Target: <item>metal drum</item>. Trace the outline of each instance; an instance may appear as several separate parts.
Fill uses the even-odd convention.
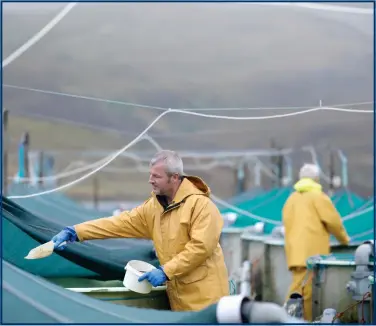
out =
[[[241,236],[244,229],[238,228],[224,228],[221,235],[220,240],[220,244],[222,248],[226,265],[230,279],[238,279],[237,275],[240,268],[242,264],[242,255]]]
[[[274,239],[270,237],[264,241],[265,248],[263,280],[264,278],[262,294],[263,292],[263,300],[273,302],[282,305],[284,304],[288,290],[292,280],[291,274],[288,270],[286,262],[286,258],[284,248],[284,239]]]
[[[263,280],[263,300],[274,302],[278,304],[283,305],[287,296],[289,287],[292,280],[292,276],[287,267],[284,245],[284,239],[274,239],[270,238],[264,240],[265,246],[265,251]],[[358,244],[352,244],[349,246],[342,246],[333,244],[331,248],[332,253],[354,254],[354,252]]]
[[[313,320],[320,318],[326,308],[334,308],[338,313],[345,312],[341,319],[341,323],[358,323],[358,311],[361,310],[361,313],[368,313],[365,308],[368,307],[367,302],[364,302],[364,307],[357,307],[356,301],[348,290],[348,284],[351,279],[351,274],[355,272],[355,263],[353,255],[339,254],[335,254],[328,256],[324,256],[319,259],[315,259],[312,264],[313,272],[312,305]],[[373,272],[373,263],[369,262],[369,269]],[[349,308],[353,305],[352,309]]]
[[[269,237],[264,235],[255,235],[245,233],[241,236],[242,246],[242,257],[243,261],[249,261],[251,266],[250,271],[251,294],[255,299],[259,301],[263,300],[263,284],[264,280],[263,276],[265,265],[265,246],[264,241]]]

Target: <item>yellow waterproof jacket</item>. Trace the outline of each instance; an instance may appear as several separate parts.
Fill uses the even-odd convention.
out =
[[[219,241],[223,225],[223,220],[218,209],[209,197],[210,193],[209,187],[198,177],[189,176],[184,178],[171,204],[165,209],[162,205],[161,199],[154,194],[141,205],[131,211],[127,211],[115,216],[88,221],[74,226],[80,241],[109,238],[139,238],[152,239],[160,262],[168,278],[167,285],[167,292],[172,310],[179,311],[189,311],[200,310],[211,304],[218,302],[221,297],[229,295],[228,275]]]
[[[322,190],[322,186],[311,179],[303,178],[294,185],[295,192],[288,198],[283,208],[283,222],[285,229],[285,251],[287,260],[288,268],[297,267],[305,267],[308,258],[315,255],[328,255],[330,252],[330,234],[334,235],[339,242],[346,245],[350,242],[346,231],[343,226],[340,216],[330,198]]]

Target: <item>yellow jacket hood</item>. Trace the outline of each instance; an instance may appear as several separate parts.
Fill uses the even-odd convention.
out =
[[[308,178],[302,178],[294,185],[294,189],[299,192],[308,192],[313,191],[322,192],[322,187],[320,184],[313,180]]]
[[[210,195],[210,189],[206,183],[200,178],[196,176],[184,176],[184,178],[173,200],[174,203],[178,203],[182,201],[189,196],[194,195],[203,195],[207,197],[211,196]]]

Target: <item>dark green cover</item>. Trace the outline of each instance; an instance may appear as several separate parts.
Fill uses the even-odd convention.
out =
[[[2,323],[9,323],[23,324],[28,323],[48,324],[59,323],[104,323],[108,324],[115,323],[121,324],[130,323],[143,323],[147,324],[160,323],[176,323],[185,324],[202,323],[212,324],[217,323],[216,318],[216,304],[198,312],[176,312],[148,309],[128,307],[114,304],[91,298],[83,294],[72,292],[49,282],[41,278],[24,271],[3,260],[2,306]]]
[[[58,211],[49,215],[35,215],[6,198],[2,197],[3,237],[3,258],[21,268],[41,276],[50,277],[68,277],[81,276],[88,277],[98,274],[105,279],[122,279],[124,275],[124,268],[128,261],[135,259],[145,261],[155,265],[159,264],[153,252],[152,242],[140,239],[117,239],[97,240],[71,244],[63,251],[55,253],[50,257],[35,261],[24,259],[28,252],[36,246],[48,241],[66,225],[63,219],[58,217]],[[74,216],[67,216],[70,225],[74,220]],[[45,208],[40,205],[41,211]]]
[[[252,197],[239,195],[240,200],[232,199],[231,204],[240,209],[256,216],[255,218],[240,214],[233,210],[228,208],[221,208],[221,213],[236,212],[238,216],[235,222],[230,226],[236,228],[243,228],[254,224],[260,220],[256,218],[257,216],[274,221],[277,223],[281,223],[282,219],[282,210],[285,203],[288,198],[294,190],[292,187],[284,187],[282,188],[274,188],[267,192]],[[346,189],[337,192],[331,199],[342,217],[345,217],[354,212],[359,212],[364,209],[373,205],[373,200],[367,200]],[[277,224],[268,222],[265,225],[264,233],[269,235],[276,225]],[[358,228],[354,229],[356,230],[351,229],[347,231],[353,235],[359,235]],[[363,220],[367,222],[367,230],[373,227],[368,222],[368,218]],[[357,224],[360,220],[356,219]]]

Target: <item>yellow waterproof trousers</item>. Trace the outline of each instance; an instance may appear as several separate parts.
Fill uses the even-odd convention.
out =
[[[312,271],[308,271],[306,267],[294,267],[290,270],[292,274],[292,282],[290,286],[288,295],[286,301],[287,301],[292,293],[298,293],[302,295],[304,304],[304,320],[311,322],[312,320]]]

